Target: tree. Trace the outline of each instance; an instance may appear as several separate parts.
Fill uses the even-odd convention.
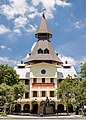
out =
[[[4,115],[6,114],[6,107],[8,106],[9,107],[9,111],[11,114],[11,110],[13,103],[14,105],[15,99],[16,101],[19,97],[18,94],[22,93],[22,96],[25,91],[23,83],[19,82],[19,84],[16,84],[11,87],[12,86],[7,85],[4,83],[3,82],[0,86],[0,102],[1,100],[0,105],[1,103],[0,107],[1,105],[3,107]]]
[[[0,106],[4,107],[3,108],[4,116],[6,113],[6,109],[8,102],[9,104],[9,99],[11,99],[11,95],[14,99],[13,95],[13,91],[11,91],[11,87],[10,86],[5,84],[6,83],[2,83],[1,85],[0,83],[0,102],[1,100],[0,104],[2,104]]]
[[[0,105],[3,107],[4,115],[6,114],[6,107],[8,106],[11,114],[11,112],[12,105],[15,101],[16,100],[19,98],[18,94],[22,93],[22,95],[25,91],[25,89],[23,88],[25,88],[23,83],[21,81],[20,83],[19,77],[16,73],[16,71],[11,67],[7,65],[0,65]]]
[[[2,65],[1,63],[0,68],[0,85],[2,83],[6,83],[6,84],[11,86],[18,83],[19,82],[19,78],[18,75],[17,75],[15,70],[11,67],[7,65]]]
[[[23,94],[25,92],[25,88],[23,83],[21,82],[18,83],[20,84],[16,84],[12,87],[14,88],[14,93],[15,99],[16,101],[19,97],[19,94]]]
[[[83,114],[84,114],[83,109],[84,109],[84,105],[86,105],[86,77],[82,79],[80,87],[80,102],[82,113]]]
[[[81,66],[80,73],[82,78],[85,78],[86,76],[86,63],[85,63]]]
[[[82,110],[85,104],[86,106],[86,63],[84,63],[81,67],[80,72],[82,81],[81,79],[80,93],[81,91],[81,99],[80,99]]]
[[[73,78],[69,76],[59,84],[59,90],[58,88],[59,91],[58,92],[60,96],[61,101],[66,105],[67,109],[67,115],[68,113],[68,104],[75,104],[76,108],[77,108],[80,101],[79,102],[80,96],[80,79],[76,77],[73,79],[71,79]]]
[[[66,105],[67,109],[67,115],[68,113],[68,105],[70,102],[70,98],[72,87],[71,85],[72,81],[70,77],[67,77],[66,79],[62,81],[59,85],[59,90],[58,88],[59,92],[58,90],[59,97],[64,104]]]

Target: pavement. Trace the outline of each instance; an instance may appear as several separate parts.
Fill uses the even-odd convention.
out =
[[[78,115],[70,115],[66,116],[68,115],[62,116],[63,115],[59,116],[61,115],[57,116],[58,115],[49,116],[51,115],[47,116],[36,116],[32,115],[34,116],[31,115],[27,116],[13,115],[9,115],[5,116],[0,116],[0,120],[3,119],[3,120],[8,119],[6,120],[10,119],[8,120],[15,119],[20,120],[20,119],[24,120],[22,119],[35,119],[33,120],[40,119],[53,119],[51,120],[56,119],[75,119],[75,120],[77,119],[84,120],[82,119],[86,120],[86,116]]]

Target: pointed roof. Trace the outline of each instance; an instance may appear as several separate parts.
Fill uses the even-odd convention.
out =
[[[48,26],[44,13],[43,14],[41,18],[40,22],[36,31],[35,37],[38,38],[39,38],[39,35],[43,34],[41,35],[45,34],[48,35],[49,38],[53,37],[52,36],[52,34]]]
[[[43,14],[41,20],[37,29],[37,30],[35,35],[37,39],[38,37],[38,40],[31,52],[30,56],[29,57],[25,63],[29,63],[34,62],[32,63],[43,62],[47,62],[51,63],[54,62],[58,64],[62,64],[61,60],[59,59],[52,46],[50,40],[49,42],[49,38],[53,37],[52,36],[52,34],[47,24],[47,21],[46,21],[44,13]]]
[[[41,40],[37,42],[31,53],[31,54],[28,59],[25,63],[36,61],[48,61],[46,62],[52,61],[58,63],[59,64],[63,63],[61,61],[56,54],[53,48],[52,47],[51,42],[50,42],[46,40]],[[41,49],[43,52],[43,53],[40,53],[39,55],[38,50],[40,50]],[[50,52],[46,54],[47,53],[44,53],[44,52],[46,49]]]

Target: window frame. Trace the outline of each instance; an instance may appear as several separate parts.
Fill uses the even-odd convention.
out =
[[[33,83],[37,83],[37,78],[33,78]]]
[[[46,97],[46,91],[42,91],[41,95],[42,97]]]
[[[54,97],[54,91],[50,91],[50,97]]]
[[[45,78],[42,78],[42,83],[45,83]]]
[[[25,98],[29,98],[29,92],[25,92]]]
[[[40,47],[38,50],[38,54],[43,54],[43,51]]]
[[[49,54],[49,50],[47,48],[44,50],[44,54]]]
[[[25,79],[25,85],[29,85],[29,79]]]
[[[37,97],[37,91],[33,91],[33,97]]]
[[[50,83],[54,83],[54,78],[50,78]]]

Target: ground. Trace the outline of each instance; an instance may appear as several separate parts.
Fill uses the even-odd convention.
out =
[[[42,116],[44,117],[36,116],[17,116],[13,115],[9,115],[5,117],[0,117],[0,120],[30,120],[28,119],[33,120],[60,120],[58,119],[63,120],[86,120],[86,116],[77,115],[65,116],[55,116],[57,115],[53,116]]]

